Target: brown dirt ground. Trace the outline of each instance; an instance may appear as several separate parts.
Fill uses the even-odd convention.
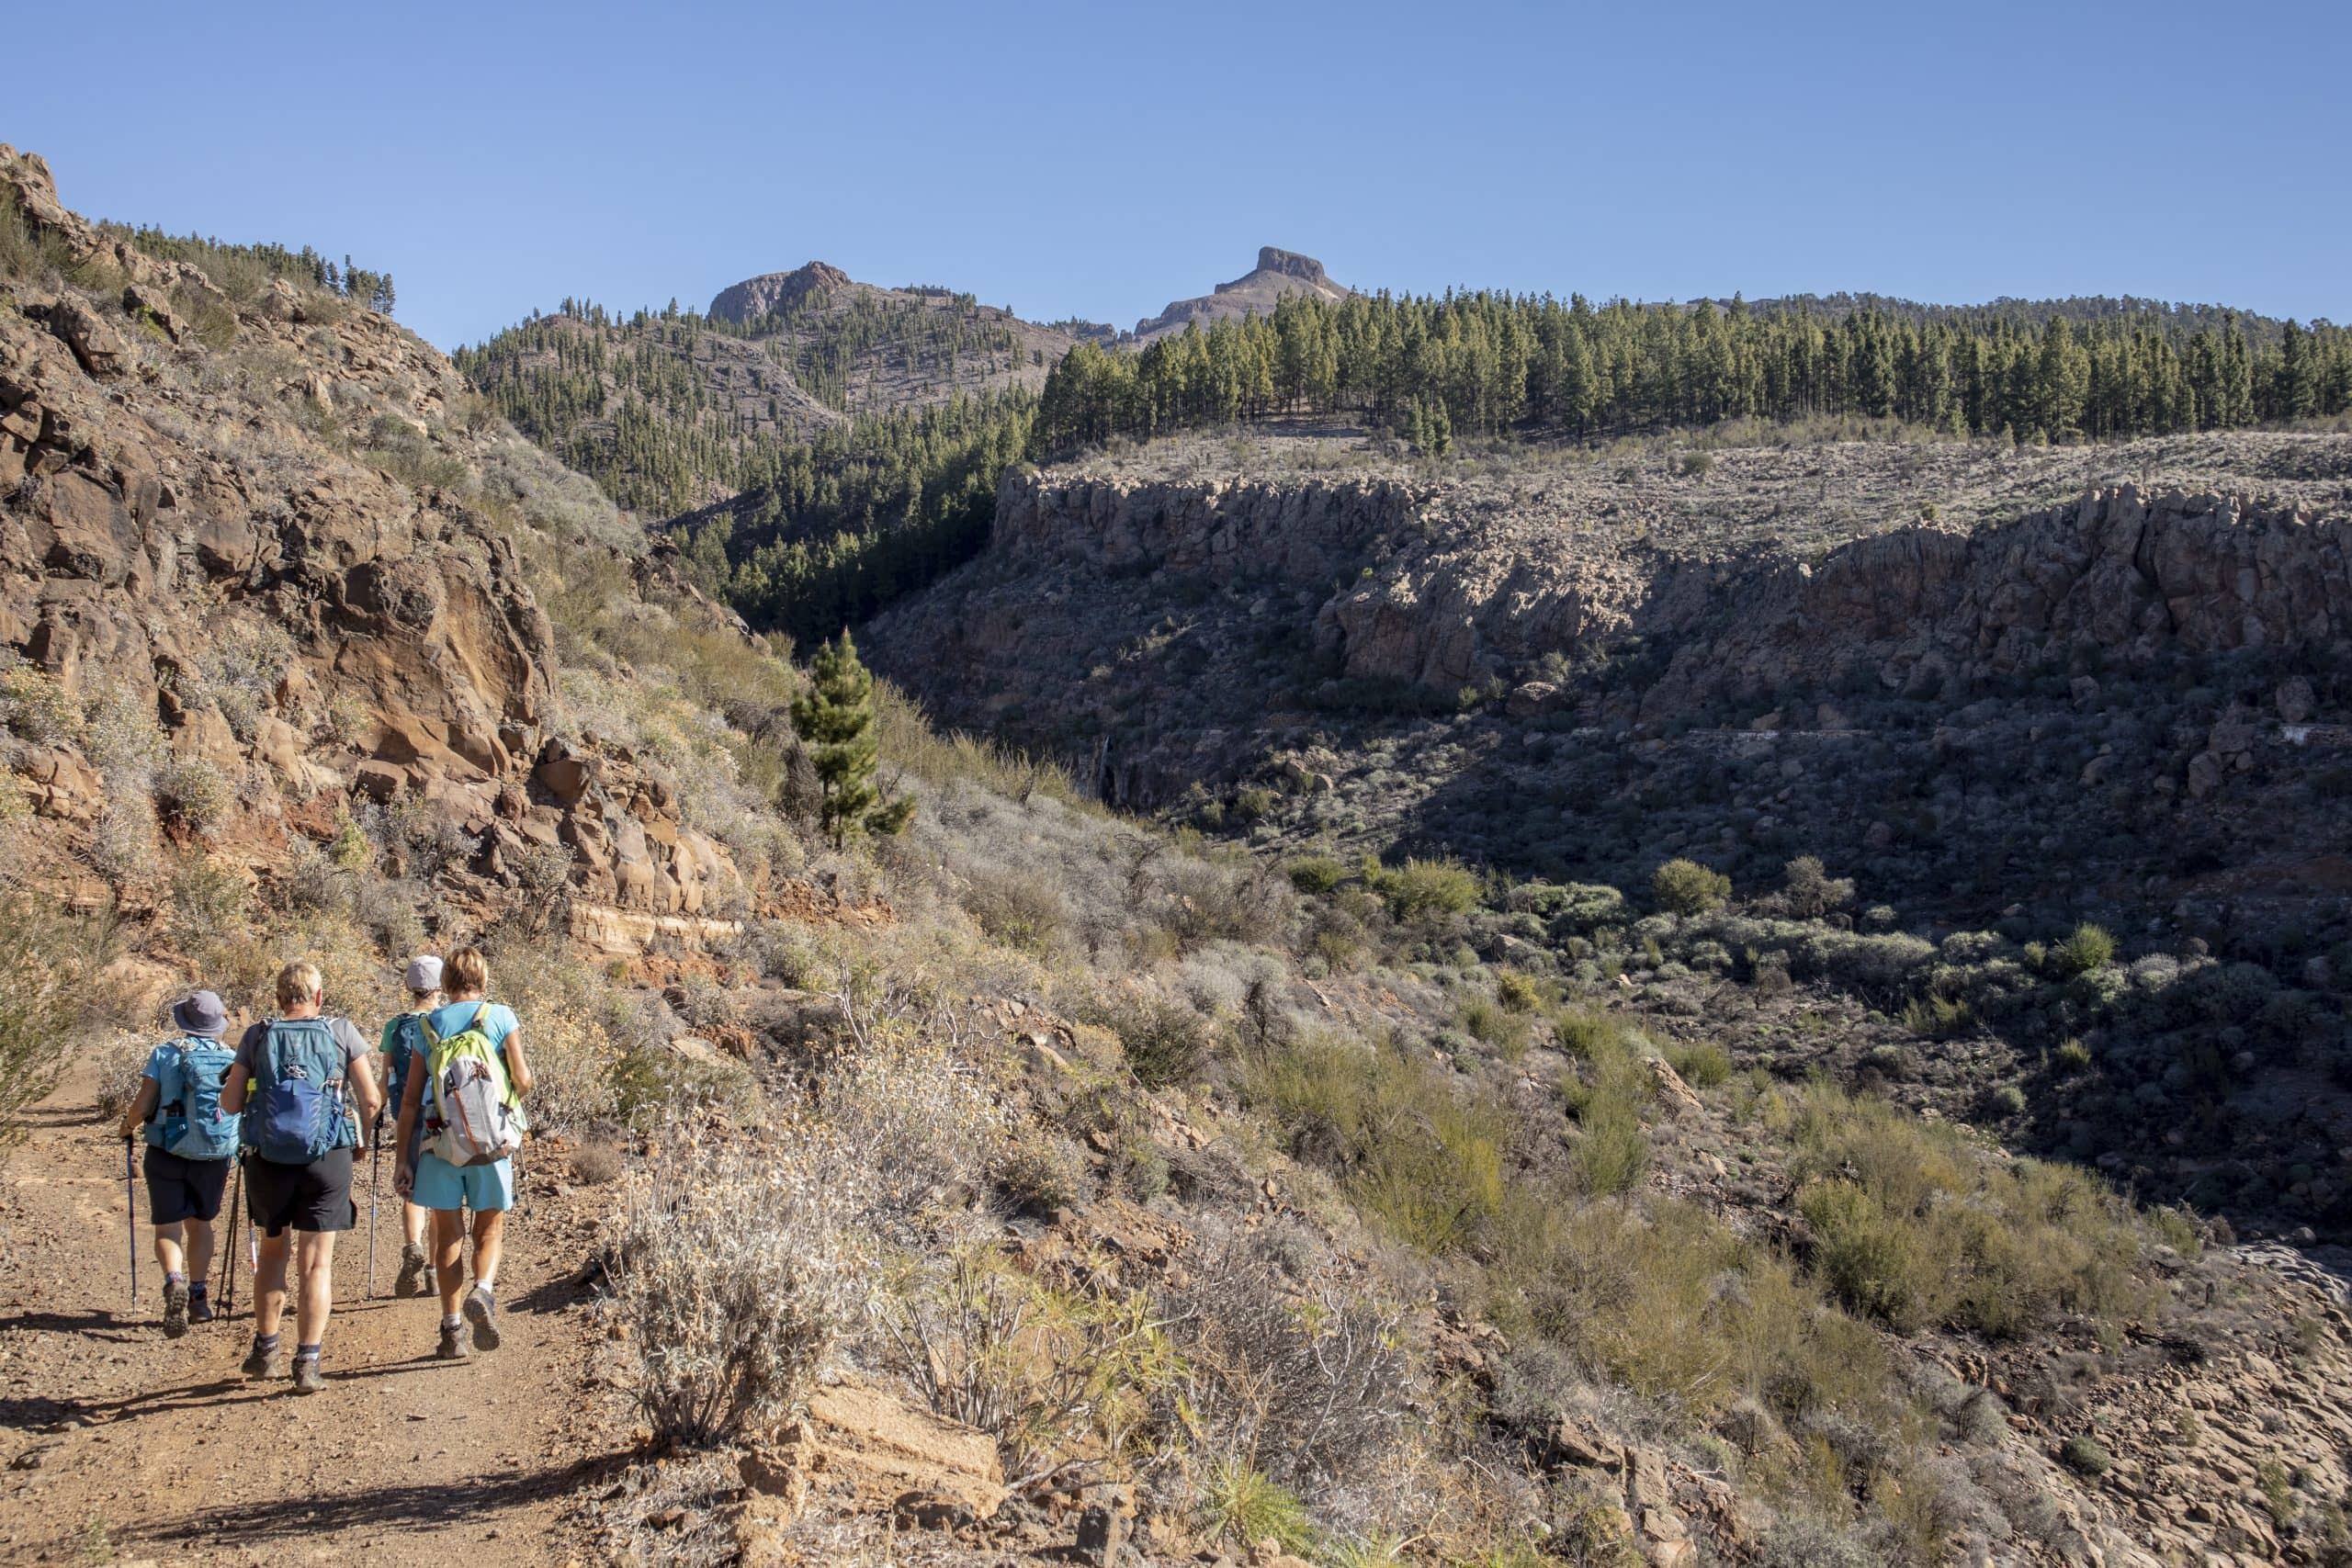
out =
[[[616,1469],[626,1440],[582,1393],[591,1308],[575,1278],[599,1204],[558,1179],[565,1162],[551,1145],[527,1149],[500,1282],[504,1346],[458,1364],[434,1360],[437,1304],[390,1297],[401,1241],[387,1158],[377,1232],[378,1299],[367,1300],[367,1165],[356,1184],[361,1223],[336,1247],[336,1304],[325,1342],[326,1392],[306,1400],[243,1379],[237,1367],[250,1343],[251,1271],[241,1255],[233,1316],[167,1341],[141,1184],[138,1301],[130,1301],[121,1145],[96,1111],[96,1068],[85,1058],[34,1112],[31,1138],[9,1161],[0,1268],[0,1562],[234,1563],[348,1561],[375,1547],[403,1565],[572,1562],[587,1556],[564,1517],[567,1501]]]

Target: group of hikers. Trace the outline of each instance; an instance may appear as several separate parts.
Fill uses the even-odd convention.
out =
[[[410,1009],[387,1021],[374,1047],[347,1019],[327,1015],[322,971],[308,962],[288,963],[276,977],[277,1016],[253,1023],[230,1050],[226,1012],[217,994],[199,989],[172,1006],[174,1038],[154,1046],[119,1130],[127,1144],[142,1136],[155,1258],[164,1272],[163,1332],[175,1338],[216,1316],[207,1286],[218,1221],[233,1166],[255,1238],[253,1346],[242,1367],[248,1378],[275,1381],[288,1372],[281,1341],[290,1259],[299,1280],[291,1389],[305,1395],[322,1390],[321,1350],[331,1310],[334,1238],[358,1219],[352,1190],[357,1150],[381,1147],[385,1112],[394,1114],[395,1188],[401,1196],[403,1244],[395,1295],[437,1294],[442,1311],[437,1357],[457,1359],[502,1343],[495,1292],[505,1214],[514,1201],[514,1155],[527,1123],[521,1105],[533,1082],[514,1012],[487,998],[491,976],[483,953],[469,946],[442,958],[420,955],[405,967]],[[463,1264],[469,1210],[473,1247],[470,1289]]]

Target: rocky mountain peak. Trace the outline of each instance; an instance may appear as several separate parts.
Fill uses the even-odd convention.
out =
[[[1294,277],[1312,285],[1322,285],[1329,281],[1322,264],[1315,258],[1272,246],[1262,246],[1258,253],[1255,274],[1272,273]],[[1249,280],[1245,278],[1220,287],[1220,291],[1230,289]]]
[[[847,273],[829,264],[813,260],[796,270],[762,275],[733,285],[715,296],[707,313],[713,318],[728,320],[741,324],[775,311],[791,310],[811,296],[830,292],[853,281]]]
[[[1317,259],[1274,246],[1261,247],[1255,268],[1245,276],[1219,284],[1206,296],[1173,301],[1159,315],[1139,321],[1134,335],[1143,340],[1182,331],[1189,324],[1197,323],[1204,329],[1220,320],[1237,320],[1250,313],[1267,314],[1283,294],[1307,293],[1331,301],[1345,298],[1352,291],[1330,280]]]

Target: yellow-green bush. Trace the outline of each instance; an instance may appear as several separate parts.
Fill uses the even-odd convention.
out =
[[[1298,1153],[1333,1166],[1350,1197],[1402,1240],[1435,1254],[1468,1246],[1500,1210],[1505,1184],[1499,1130],[1508,1123],[1498,1107],[1459,1097],[1434,1069],[1392,1047],[1370,1047],[1329,1036],[1309,1037],[1273,1050],[1244,1068],[1244,1092],[1283,1129]]]
[[[1385,901],[1391,917],[1402,922],[1434,915],[1462,913],[1476,904],[1482,888],[1476,874],[1453,859],[1411,857],[1399,868],[1388,868],[1369,861],[1364,869],[1365,883]]]
[[[1654,902],[1662,910],[1672,914],[1695,915],[1719,908],[1727,901],[1732,888],[1728,876],[1686,858],[1678,858],[1660,864],[1652,875],[1651,889]]]
[[[1958,1128],[1919,1121],[1888,1103],[1816,1085],[1806,1092],[1794,1120],[1801,1210],[1815,1234],[1814,1267],[1842,1300],[1902,1329],[1942,1323],[1999,1336],[2020,1332],[2063,1311],[2103,1317],[2128,1314],[2144,1305],[2147,1288],[2137,1276],[2145,1227],[2097,1176],[2070,1166],[2028,1159],[2006,1160],[1975,1145]]]

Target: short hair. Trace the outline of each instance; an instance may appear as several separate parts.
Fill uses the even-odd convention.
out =
[[[444,968],[445,989],[454,993],[482,993],[487,991],[489,981],[489,967],[484,954],[476,947],[468,946],[459,949],[446,959]]]
[[[323,992],[323,980],[320,968],[306,960],[288,963],[278,973],[276,982],[277,999],[280,1008],[290,1008]]]

